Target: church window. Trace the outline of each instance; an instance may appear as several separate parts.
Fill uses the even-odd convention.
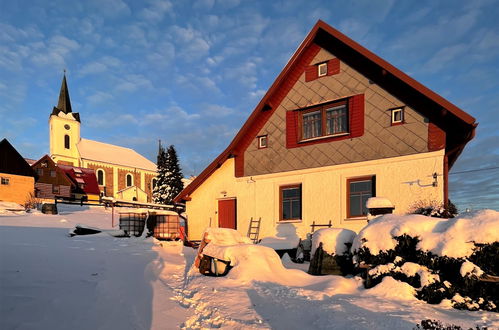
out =
[[[126,176],[126,186],[129,187],[133,185],[133,177],[129,172]]]
[[[157,179],[155,178],[153,178],[152,181],[151,186],[151,190],[155,190],[153,189],[155,188],[157,183]]]
[[[64,145],[66,149],[70,149],[70,139],[69,135],[65,135],[64,138]]]
[[[105,180],[104,179],[104,174],[105,174],[103,170],[102,169],[98,169],[97,172],[97,177],[98,185],[104,185]]]

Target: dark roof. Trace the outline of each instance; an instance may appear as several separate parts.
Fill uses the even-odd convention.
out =
[[[60,168],[70,178],[73,183],[77,188],[76,192],[88,194],[100,194],[97,179],[94,170],[92,169],[71,166],[69,165],[57,164],[58,168]],[[79,187],[79,183],[83,183],[83,189],[78,192]]]
[[[0,173],[12,174],[15,175],[28,176],[36,178],[36,174],[35,173],[27,162],[9,142],[4,138],[0,143]]]
[[[64,74],[61,86],[58,102],[57,107],[54,107],[51,115],[58,115],[60,111],[61,112],[66,113],[64,114],[72,113],[75,119],[79,122],[80,122],[80,120],[79,113],[73,113],[70,98],[65,74]]]
[[[280,104],[272,104],[271,99],[279,90],[307,48],[312,44],[316,44],[330,52],[350,66],[360,72],[372,81],[413,107],[446,132],[446,151],[449,161],[449,169],[467,144],[474,136],[477,124],[474,118],[450,102],[421,84],[389,63],[321,20],[319,20],[298,48],[227,148],[190,184],[175,198],[176,202],[184,200],[206,180],[227,158],[236,156],[241,152],[245,152],[241,148],[245,135],[252,131],[252,127],[269,111],[274,111]]]

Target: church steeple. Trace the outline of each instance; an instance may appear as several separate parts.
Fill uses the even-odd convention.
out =
[[[58,103],[57,108],[66,114],[72,112],[71,104],[70,99],[69,93],[67,85],[65,71],[64,74],[61,86]]]
[[[73,113],[70,99],[69,92],[66,79],[66,71],[64,70],[63,80],[62,80],[57,107],[54,107],[52,112],[51,115],[53,115],[58,116],[60,112],[61,112],[67,115],[68,114],[72,114],[72,116],[76,121],[80,122],[80,118],[79,113]]]

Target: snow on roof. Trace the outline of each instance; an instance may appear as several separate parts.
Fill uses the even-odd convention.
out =
[[[138,168],[156,172],[157,169],[156,164],[141,155],[132,149],[123,147],[82,138],[77,145],[80,155],[82,159],[90,160],[125,166],[134,168]]]
[[[370,197],[367,201],[366,206],[368,209],[375,208],[392,208],[394,207],[392,203],[389,199],[381,197]]]
[[[397,241],[393,238],[406,234],[420,239],[417,248],[425,251],[429,251],[437,255],[457,258],[471,256],[476,243],[486,244],[499,241],[499,212],[492,210],[483,210],[470,213],[464,213],[454,219],[443,219],[417,215],[384,215],[373,220],[359,232],[353,243],[352,249],[357,250],[362,247],[367,247],[372,254],[377,254],[381,251],[386,251],[395,248]]]
[[[324,228],[318,230],[313,233],[312,240],[312,248],[311,255],[315,255],[314,254],[320,243],[322,243],[322,247],[325,252],[331,255],[342,255],[349,250],[345,243],[352,243],[356,235],[355,232],[347,229],[339,228]]]

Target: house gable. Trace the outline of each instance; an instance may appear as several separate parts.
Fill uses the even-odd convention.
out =
[[[190,194],[194,191],[215,171],[229,158],[235,158],[235,177],[246,175],[244,163],[245,151],[262,129],[272,114],[280,105],[282,101],[309,65],[312,60],[322,48],[335,55],[338,59],[364,75],[366,79],[375,83],[409,107],[416,109],[429,120],[430,125],[435,125],[428,136],[428,150],[439,150],[444,140],[445,154],[445,176],[448,171],[468,142],[474,137],[475,129],[477,125],[474,118],[437,94],[427,88],[332,27],[319,20],[294,54],[228,147],[187,187],[176,197],[175,201],[188,200]]]
[[[3,173],[16,175],[34,177],[36,178],[36,176],[30,165],[27,162],[11,144],[5,138],[0,141],[0,173]]]

